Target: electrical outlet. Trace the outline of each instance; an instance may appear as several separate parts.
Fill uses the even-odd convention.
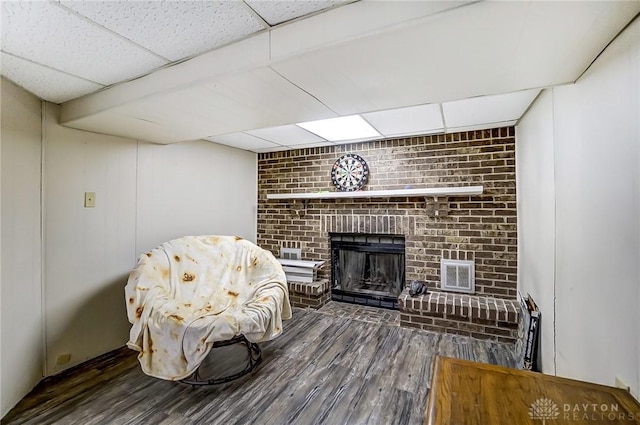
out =
[[[65,353],[61,354],[57,357],[56,362],[57,365],[62,365],[66,364],[70,361],[71,355],[70,353]]]
[[[85,196],[84,203],[85,208],[95,207],[96,205],[95,201],[96,197],[96,196],[95,192],[85,192]]]
[[[618,389],[619,388],[626,390],[628,392],[630,392],[630,386],[625,383],[621,378],[617,377],[615,379],[615,385]]]

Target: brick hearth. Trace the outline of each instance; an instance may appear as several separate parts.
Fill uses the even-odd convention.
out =
[[[308,307],[318,309],[324,305],[329,301],[331,296],[330,291],[330,283],[328,279],[323,279],[312,283],[306,283],[290,282],[288,285],[291,305],[295,307],[307,308]]]
[[[492,297],[439,292],[431,292],[427,294],[414,297],[409,296],[407,289],[399,296],[400,322],[401,326],[419,328],[419,329],[459,334],[483,339],[490,338],[512,343],[517,340],[520,309],[519,302],[515,300],[503,299]]]

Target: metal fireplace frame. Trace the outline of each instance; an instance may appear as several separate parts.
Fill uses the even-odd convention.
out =
[[[329,232],[331,263],[331,300],[346,302],[363,305],[398,310],[398,295],[389,295],[369,294],[337,288],[337,282],[338,250],[343,249],[347,249],[358,252],[379,253],[395,254],[402,255],[401,288],[404,288],[406,279],[406,242],[405,235],[389,234],[351,233]],[[391,243],[385,242],[368,242],[372,239],[385,240],[391,240]],[[339,238],[352,238],[354,241],[335,240]],[[355,239],[361,239],[357,242]],[[365,241],[361,241],[364,237]]]

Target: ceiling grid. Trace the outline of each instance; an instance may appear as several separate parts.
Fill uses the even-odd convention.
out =
[[[257,152],[350,142],[354,140],[330,142],[298,127],[297,123],[359,114],[385,138],[496,127],[515,124],[543,88],[572,83],[640,11],[640,2],[608,1],[578,2],[423,1],[395,2],[320,0],[299,1],[279,0],[190,1],[50,0],[2,2],[2,75],[45,100],[62,104],[62,124],[80,129],[161,143],[203,139]]]

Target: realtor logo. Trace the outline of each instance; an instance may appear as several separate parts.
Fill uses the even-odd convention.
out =
[[[541,398],[532,403],[529,409],[529,415],[532,419],[537,420],[542,420],[543,425],[546,423],[546,420],[553,420],[557,418],[560,414],[558,407],[553,401],[547,398]]]

